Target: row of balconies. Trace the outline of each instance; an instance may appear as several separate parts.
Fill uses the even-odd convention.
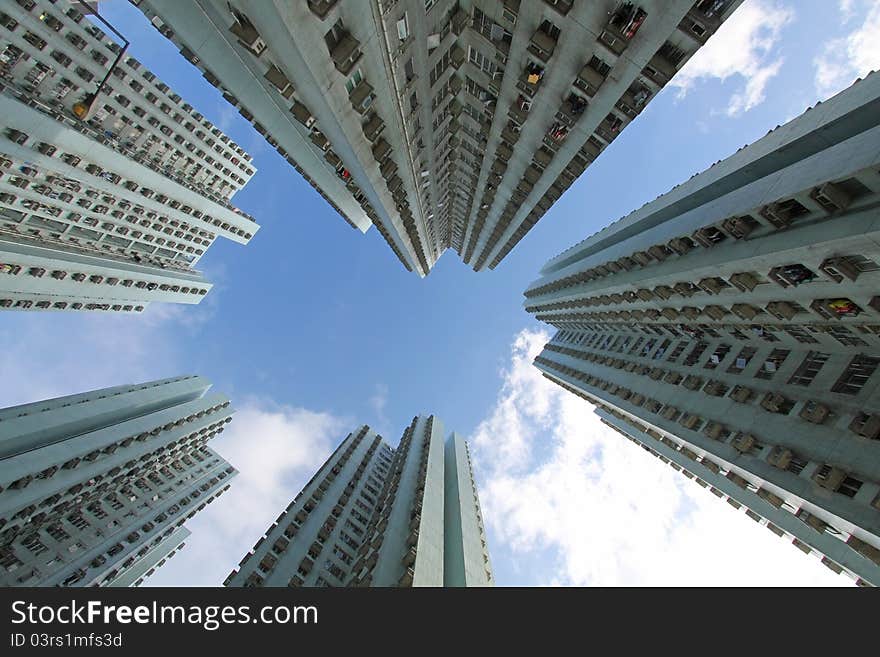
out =
[[[119,174],[105,170],[93,163],[85,163],[84,170],[88,173],[117,185],[121,185],[130,191],[138,191],[145,197],[167,205],[174,210],[191,215],[195,218],[236,234],[250,240],[251,234],[228,223],[196,210],[185,204],[170,198],[163,194],[157,194],[152,190],[140,186],[132,180],[125,180]],[[42,142],[34,143],[34,149],[46,155],[54,157],[57,149],[50,144]],[[58,157],[70,166],[78,167],[83,162],[79,157],[62,152]],[[216,201],[223,206],[231,208],[227,200],[218,197]],[[73,181],[74,191],[78,191],[79,184]],[[140,162],[143,158],[127,153]],[[240,212],[238,213],[252,221],[252,217]],[[162,171],[162,175],[168,177],[168,172]],[[163,216],[162,221],[170,221]],[[108,197],[113,199],[115,204],[115,197]],[[188,225],[183,221],[184,226]]]
[[[526,296],[536,296],[600,278],[624,270],[631,270],[638,266],[645,267],[657,262],[662,262],[672,255],[682,256],[699,246],[710,248],[730,238],[744,240],[762,225],[748,214],[728,218],[717,224],[700,228],[691,235],[674,238],[664,245],[656,245],[644,251],[640,251],[543,286],[527,291]],[[765,205],[757,212],[776,230],[788,228],[793,221],[808,214],[809,210],[793,197]],[[809,194],[831,214],[844,210],[850,205],[851,197],[840,184],[829,182],[813,188]],[[841,266],[838,257],[824,261],[820,269],[828,268],[828,275],[833,279],[842,280],[842,273],[835,268]],[[812,278],[802,278],[799,272],[792,272],[793,282],[782,276],[772,277],[786,268],[776,268],[771,273],[771,278],[784,287],[786,282],[796,284]],[[845,275],[850,278],[855,268],[851,266]]]
[[[627,311],[581,312],[558,315],[537,314],[535,318],[553,323],[572,320],[588,321],[595,320],[630,322],[633,320],[654,322],[667,320],[673,322],[683,317],[689,320],[695,320],[703,315],[716,322],[724,320],[730,313],[744,321],[754,323],[762,313],[766,313],[778,319],[787,321],[799,314],[806,312],[804,308],[795,302],[783,301],[775,301],[767,304],[764,309],[744,303],[739,303],[729,306],[711,305],[701,308],[693,306],[678,308],[667,307],[660,309],[652,308]],[[810,309],[821,318],[839,320],[858,317],[866,310],[849,298],[840,297],[814,300],[810,305]],[[880,313],[880,296],[872,297],[867,305],[873,312]],[[536,306],[530,306],[529,311],[541,310]]]
[[[592,362],[632,372],[637,375],[645,375],[657,381],[661,380],[672,385],[680,384],[692,391],[702,390],[710,396],[721,397],[727,392],[727,387],[723,382],[711,380],[704,385],[704,381],[701,377],[694,375],[683,376],[676,371],[666,371],[658,367],[650,368],[632,361],[606,356],[596,353],[548,344],[546,350],[561,353],[588,362]],[[806,400],[800,410],[798,416],[805,421],[815,424],[824,424],[835,415],[828,405],[814,400]],[[880,435],[880,415],[875,416],[862,413],[855,415],[848,428],[855,434],[871,438]],[[788,415],[797,403],[778,392],[769,391],[763,397],[760,403],[761,408],[769,412]],[[746,404],[756,397],[756,392],[747,386],[737,385],[731,391],[729,397],[738,403]],[[632,393],[626,389],[627,400]]]

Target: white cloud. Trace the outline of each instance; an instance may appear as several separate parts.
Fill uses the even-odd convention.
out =
[[[318,413],[299,408],[273,407],[250,400],[237,411],[226,431],[208,444],[239,470],[228,491],[186,524],[192,532],[185,548],[145,583],[151,586],[218,586],[283,510],[351,428],[344,420],[325,413]]]
[[[784,60],[776,54],[775,48],[780,39],[782,29],[794,19],[794,10],[780,3],[767,0],[749,0],[737,9],[731,16],[671,81],[670,85],[678,88],[680,97],[686,95],[700,80],[714,78],[724,81],[734,76],[743,77],[744,83],[729,100],[725,111],[730,116],[737,116],[753,108],[764,101],[767,84],[779,71]]]
[[[844,22],[848,23],[860,16],[859,24],[849,34],[829,41],[824,44],[819,55],[814,59],[815,73],[815,85],[821,100],[825,99],[841,91],[849,86],[859,77],[864,77],[869,71],[880,69],[880,0],[841,0],[840,6]]]
[[[510,366],[503,374],[503,386],[495,406],[471,438],[484,518],[488,525],[494,564],[504,563],[536,584],[587,585],[849,585],[851,580],[831,573],[813,557],[807,556],[753,521],[601,424],[589,404],[545,379],[531,363],[549,337],[545,332],[524,330],[515,338]]]

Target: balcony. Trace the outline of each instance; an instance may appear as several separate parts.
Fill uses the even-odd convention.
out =
[[[545,68],[533,62],[529,62],[526,66],[520,78],[520,81],[525,84],[531,95],[539,88],[545,73]]]
[[[363,130],[366,138],[371,142],[375,142],[385,127],[383,120],[377,114],[373,114],[365,124],[363,124]]]
[[[766,205],[760,210],[759,214],[770,222],[776,229],[783,229],[788,227],[797,219],[809,214],[809,210],[798,201],[792,198],[773,203]]]
[[[319,18],[323,20],[336,3],[338,0],[308,0],[309,9]]]
[[[546,63],[552,56],[556,46],[557,38],[548,33],[547,20],[544,25],[535,32],[530,41],[528,51]]]
[[[776,267],[769,272],[769,278],[783,288],[795,287],[803,283],[807,283],[816,279],[816,274],[811,270],[800,263]],[[844,260],[844,266],[849,263]],[[828,259],[832,261],[837,259]],[[823,265],[828,262],[827,259]]]
[[[371,148],[374,159],[381,165],[390,154],[392,150],[391,146],[385,139],[380,137]]]
[[[396,175],[398,171],[398,167],[396,163],[393,159],[387,158],[383,163],[380,168],[380,173],[385,180],[389,181]]]
[[[458,69],[464,62],[466,58],[465,52],[462,47],[457,44],[451,48],[450,53],[450,62],[454,69]]]
[[[362,53],[359,49],[359,41],[346,31],[341,34],[339,39],[330,51],[330,55],[337,70],[344,75],[348,75],[356,63],[360,58]]]
[[[365,79],[362,79],[353,89],[349,97],[351,103],[354,108],[359,114],[364,115],[371,106],[374,99],[373,88],[369,85]]]
[[[789,320],[804,310],[798,306],[798,304],[781,301],[777,301],[775,302],[770,302],[766,307],[767,312],[777,318],[783,320]]]
[[[723,241],[727,238],[727,235],[717,228],[713,226],[710,226],[701,228],[694,232],[692,236],[694,240],[705,248],[709,248]]]
[[[588,64],[583,67],[574,84],[591,98],[595,95],[605,80],[605,76]]]
[[[277,67],[271,64],[264,76],[264,78],[272,84],[285,98],[289,98],[294,90],[292,85],[284,73]]]
[[[623,2],[615,10],[599,37],[600,42],[617,55],[622,54],[645,20],[647,13],[640,7],[631,2]]]
[[[330,142],[324,134],[317,130],[315,130],[310,133],[309,138],[314,145],[317,146],[320,150],[325,151],[330,148]]]
[[[413,546],[407,551],[402,560],[405,567],[414,566],[417,558],[417,549]]]
[[[259,33],[246,15],[239,11],[233,10],[233,14],[235,21],[229,29],[238,39],[238,43],[247,49],[255,55],[259,57],[266,48],[266,45],[260,37]]]
[[[302,102],[295,102],[290,111],[296,119],[298,121],[307,128],[311,128],[314,124],[316,120],[307,107]]]
[[[470,16],[465,10],[460,7],[458,7],[453,15],[451,19],[451,28],[457,37],[463,32],[470,20]]]
[[[817,299],[811,303],[810,308],[817,314],[826,319],[838,319],[850,317],[856,317],[862,313],[862,309],[854,302],[847,298],[838,298],[836,299]]]
[[[414,579],[414,570],[412,567],[408,567],[404,572],[398,582],[398,587],[411,587],[413,583]]]

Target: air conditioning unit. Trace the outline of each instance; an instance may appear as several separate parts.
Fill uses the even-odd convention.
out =
[[[813,477],[814,481],[824,488],[835,491],[840,487],[847,475],[842,469],[825,464],[818,469]]]
[[[858,278],[860,271],[855,265],[843,257],[833,257],[827,259],[821,263],[820,270],[835,282],[840,283],[845,278],[854,281]]]
[[[688,429],[693,429],[698,426],[701,422],[701,418],[696,415],[688,414],[683,417],[679,422],[682,426]]]
[[[761,401],[761,407],[771,412],[777,413],[781,412],[781,409],[787,404],[787,399],[782,395],[778,393],[768,392]]]
[[[739,386],[735,386],[730,395],[733,400],[739,403],[744,403],[748,402],[752,395],[752,390],[747,387],[737,385]]]
[[[847,208],[851,201],[851,197],[840,185],[830,182],[815,188],[809,195],[827,210],[842,210]]]
[[[870,414],[859,413],[852,421],[849,425],[849,429],[858,435],[871,439],[876,439],[880,438],[880,414]]]
[[[731,443],[734,448],[741,453],[747,453],[755,446],[756,440],[753,435],[745,433],[740,433]]]
[[[793,456],[792,451],[780,446],[776,446],[768,456],[767,461],[776,468],[784,470],[787,469]]]
[[[830,416],[831,412],[829,407],[813,400],[806,402],[799,415],[800,417],[812,423],[821,424]]]

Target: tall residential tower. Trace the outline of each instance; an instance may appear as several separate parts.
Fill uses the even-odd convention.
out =
[[[223,584],[229,586],[490,586],[494,583],[467,443],[454,433],[444,440],[442,422],[433,416],[416,416],[394,450],[366,425],[348,436],[247,554]]]
[[[452,247],[476,271],[494,268],[589,165],[605,149],[721,25],[742,0],[644,0],[640,2],[553,0],[323,0],[245,2],[240,0],[132,0],[205,76],[353,227],[365,232],[373,223],[406,268],[424,277],[444,251]]]
[[[873,73],[864,79],[551,260],[525,294],[527,310],[560,330],[536,360],[537,367],[551,380],[596,404],[606,422],[732,502],[802,549],[819,553],[830,568],[850,573],[863,583],[880,584],[880,275],[880,75]]]
[[[185,376],[137,385],[119,386],[0,410],[0,586],[137,586],[178,549],[189,533],[183,524],[229,487],[229,480],[237,472],[205,444],[230,422],[232,410],[225,395],[207,393],[211,383],[198,376]]]
[[[81,4],[45,0],[20,0],[4,3],[0,12],[0,308],[23,310],[83,310],[139,313],[151,301],[198,303],[212,286],[194,266],[218,236],[246,244],[258,228],[253,218],[234,207],[229,198],[254,175],[250,156],[165,85],[81,12]]]

